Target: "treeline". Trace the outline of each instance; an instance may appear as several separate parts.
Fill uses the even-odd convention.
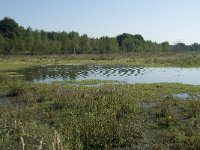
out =
[[[112,53],[119,52],[129,52],[152,51],[159,51],[182,50],[200,50],[200,44],[196,43],[188,46],[183,43],[179,43],[172,46],[168,42],[158,43],[150,41],[145,41],[141,35],[133,35],[124,33],[116,37],[111,37],[105,36],[98,38],[91,38],[86,35],[88,34],[79,35],[79,33],[73,31],[68,33],[66,32],[48,32],[41,30],[32,30],[29,26],[26,30],[24,27],[18,25],[15,20],[8,17],[4,17],[0,22],[0,53],[5,54],[20,54],[18,53],[38,54],[94,54]]]

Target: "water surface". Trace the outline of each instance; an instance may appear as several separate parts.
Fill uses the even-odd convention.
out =
[[[4,96],[0,96],[0,107],[3,106],[10,106],[11,104],[10,100],[6,97]]]
[[[55,81],[74,80],[89,80],[93,79],[102,80],[115,80],[124,81],[128,83],[157,83],[162,82],[173,83],[171,82],[196,85],[200,85],[200,68],[156,68],[152,67],[148,68],[131,66],[127,65],[48,65],[46,66],[39,66],[35,67],[27,68],[17,71],[20,74],[24,75],[27,80],[34,82],[45,82],[47,83]]]

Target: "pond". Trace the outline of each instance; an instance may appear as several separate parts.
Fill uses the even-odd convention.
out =
[[[196,85],[200,85],[200,68],[172,68],[174,67],[168,68],[156,68],[150,67],[150,68],[130,66],[128,65],[49,65],[45,66],[41,66],[33,67],[22,69],[17,71],[17,73],[24,75],[27,80],[33,82],[42,82],[49,83],[54,81],[77,80],[92,80],[90,79],[99,80],[114,80],[123,81],[127,83],[153,83],[164,82],[173,83],[171,82]]]

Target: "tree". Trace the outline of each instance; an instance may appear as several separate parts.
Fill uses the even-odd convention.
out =
[[[79,45],[80,47],[79,42],[79,33],[77,32],[71,31],[73,32],[70,32],[68,36],[71,41],[71,49],[72,53],[76,53],[79,49]]]
[[[4,54],[11,54],[13,49],[13,41],[9,38],[5,37],[7,38],[4,38],[3,42],[3,46],[1,47],[3,47],[2,52]]]
[[[123,40],[122,43],[121,49],[124,51],[130,52],[131,51],[136,51],[136,46],[134,42],[131,38],[127,38]]]
[[[49,42],[50,46],[49,49],[50,47],[49,51],[50,49],[50,53],[56,54],[60,54],[61,52],[61,43],[60,42],[56,40],[53,40]]]
[[[190,50],[196,51],[200,51],[200,44],[196,43],[193,43],[191,46]]]
[[[111,53],[117,51],[118,51],[118,44],[116,38],[112,38],[105,36],[106,37],[101,37],[99,40],[99,53],[103,54],[104,53]]]
[[[120,49],[118,49],[119,45],[118,47],[118,43],[116,39],[117,38],[110,38],[109,43],[109,48],[110,46],[109,50],[110,48],[110,52],[116,52]]]
[[[65,32],[61,32],[59,35],[59,40],[61,44],[61,53],[70,53],[71,41],[69,38],[67,33]]]
[[[58,34],[55,32],[49,32],[48,35],[47,35],[49,40],[57,40],[58,38]]]
[[[14,43],[13,48],[14,46],[13,50],[15,53],[22,52],[24,52],[25,48],[25,45],[24,41],[21,36],[17,37],[15,36],[13,40]]]
[[[19,32],[19,26],[15,21],[15,20],[8,17],[5,17],[4,19],[0,21],[0,33],[2,33],[2,35],[9,38],[13,38],[15,33],[17,35],[19,34],[18,30]]]
[[[174,50],[180,51],[184,51],[188,49],[188,47],[183,43],[176,43],[178,44],[174,45]]]
[[[43,44],[41,40],[40,32],[37,30],[33,32],[33,36],[34,42],[33,40],[34,45],[33,43],[33,48],[32,49],[33,53],[38,53],[42,51],[43,51],[43,45],[41,44]]]
[[[33,53],[34,42],[34,38],[32,29],[29,27],[28,27],[25,32],[24,43],[25,41],[25,51],[29,52],[28,53],[32,52]]]
[[[120,48],[121,47],[122,47],[124,39],[125,40],[126,39],[130,39],[132,35],[127,33],[123,33],[123,34],[117,36],[116,38],[118,42]]]
[[[92,53],[99,53],[100,52],[100,48],[99,39],[97,38],[91,38],[90,41],[90,48]]]
[[[0,33],[0,53],[3,53],[5,44],[4,41],[5,43],[4,38]]]
[[[169,42],[163,42],[161,43],[162,49],[162,51],[169,51],[171,48],[169,44]]]
[[[138,34],[134,35],[128,34],[129,33],[124,33],[120,35],[119,35],[116,37],[120,48],[123,51],[138,51],[139,48],[143,45],[144,45],[145,42],[142,36]]]
[[[90,44],[89,38],[88,38],[87,34],[85,34],[81,36],[80,39],[80,53],[88,53],[86,54],[91,53]]]
[[[171,45],[167,42],[160,43],[149,41],[144,40],[144,38],[139,34],[134,35],[126,33],[121,34],[116,37],[111,37],[105,36],[98,38],[90,38],[85,34],[80,36],[78,32],[73,31],[69,33],[65,32],[49,32],[42,30],[34,30],[29,27],[26,29],[18,24],[15,20],[8,17],[4,17],[0,22],[0,53],[8,54],[17,53],[41,53],[45,54],[47,53],[66,54],[70,54],[74,53],[79,54],[104,53],[113,53],[118,51],[127,52],[155,51],[157,52],[162,51],[174,50],[175,51],[179,50],[180,51],[191,50],[196,51],[200,50],[200,44],[196,43],[190,45],[186,45],[183,43],[178,43],[175,45]]]

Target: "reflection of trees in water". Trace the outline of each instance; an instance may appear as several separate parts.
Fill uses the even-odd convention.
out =
[[[25,75],[26,79],[30,81],[35,80],[43,80],[51,78],[52,79],[72,80],[73,80],[77,79],[81,77],[84,78],[88,77],[92,75],[104,76],[108,77],[113,76],[130,76],[132,75],[137,76],[138,74],[142,74],[143,71],[143,74],[145,70],[142,68],[138,68],[122,65],[54,65],[50,66],[43,66],[28,68],[21,70],[18,71],[18,73]]]
[[[61,78],[64,80],[72,80],[77,79],[77,78],[81,73],[87,76],[89,68],[85,65],[84,66],[80,65],[81,66],[75,65],[67,65],[69,66],[63,65],[64,66],[60,65],[56,66],[47,66],[41,67],[43,66],[28,68],[21,70],[17,71],[21,74],[25,75],[26,79],[30,81],[32,81],[34,79],[38,79],[42,80],[43,79],[50,78],[54,79]]]

